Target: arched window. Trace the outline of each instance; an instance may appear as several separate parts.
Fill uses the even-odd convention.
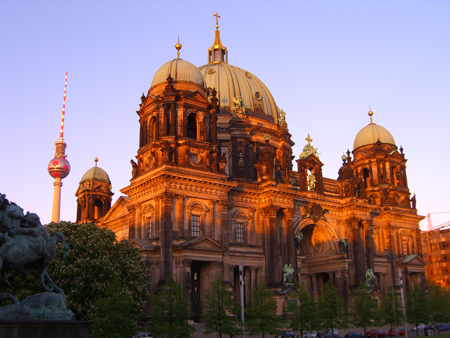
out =
[[[103,205],[102,201],[97,199],[94,204],[94,219],[96,220],[102,217],[103,217]]]
[[[156,138],[156,119],[157,118],[153,117],[150,122],[149,124],[148,131],[148,143],[155,140]]]
[[[249,238],[248,230],[250,219],[251,221],[251,216],[246,212],[242,210],[238,210],[233,214],[232,219],[232,235],[235,243],[249,243]]]
[[[370,175],[369,170],[368,168],[364,168],[363,171],[363,179],[366,187],[370,187]]]
[[[191,113],[191,114],[188,115],[187,122],[187,137],[194,140],[198,140],[197,120],[196,114]]]

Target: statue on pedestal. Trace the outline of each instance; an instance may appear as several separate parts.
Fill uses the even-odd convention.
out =
[[[0,308],[0,319],[5,320],[19,319],[24,320],[70,320],[74,316],[73,312],[65,308],[66,297],[63,290],[56,286],[46,271],[56,255],[56,242],[60,239],[64,248],[62,260],[68,256],[69,248],[61,233],[56,233],[51,237],[47,230],[40,222],[39,218],[36,214],[27,212],[25,216],[23,210],[16,204],[7,200],[5,195],[0,194],[0,270],[3,281],[9,285],[6,274],[7,271],[15,270],[26,276],[32,267],[39,272],[42,286],[46,292],[31,296],[20,302],[12,294],[0,293],[1,298],[9,299],[14,303]]]

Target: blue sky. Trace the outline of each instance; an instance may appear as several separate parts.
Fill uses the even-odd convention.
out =
[[[207,50],[214,41],[215,11],[219,12],[222,43],[229,49],[229,64],[248,70],[262,80],[273,94],[278,106],[287,112],[287,121],[295,144],[294,151],[297,159],[309,132],[320,152],[325,177],[336,179],[343,151],[350,149],[359,130],[369,123],[367,112],[370,105],[374,113],[374,122],[388,129],[405,152],[409,187],[416,194],[419,214],[450,211],[449,139],[450,115],[450,1],[443,1],[252,1],[164,1],[16,1],[2,0],[0,4],[0,126],[1,144],[0,191],[27,210],[38,213],[43,223],[50,222],[54,182],[45,169],[53,156],[53,146],[59,135],[65,72],[68,71],[65,134],[72,171],[63,181],[61,219],[74,221],[76,216],[76,189],[83,174],[94,165],[93,158],[99,157],[98,165],[107,171],[112,182],[115,200],[121,195],[120,189],[128,185],[131,174],[130,160],[136,155],[138,147],[138,111],[141,93],[147,93],[154,74],[162,64],[176,57],[175,43],[180,35],[182,58],[198,66],[207,63]],[[434,225],[450,221],[450,213],[431,215]]]

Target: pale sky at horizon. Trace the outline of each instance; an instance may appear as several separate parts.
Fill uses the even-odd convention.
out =
[[[411,193],[416,193],[418,214],[449,212],[450,168],[449,133],[450,119],[450,1],[363,1],[231,1],[214,3],[210,1],[19,1],[0,0],[0,129],[1,141],[0,191],[23,208],[39,215],[43,224],[50,222],[53,196],[53,180],[47,172],[47,165],[54,155],[53,146],[59,135],[65,72],[68,72],[65,130],[64,139],[68,145],[67,152],[72,171],[63,181],[61,220],[76,221],[76,189],[83,174],[94,165],[94,157],[99,157],[98,165],[109,174],[116,200],[131,178],[130,160],[137,154],[139,137],[138,109],[142,93],[147,93],[154,74],[162,64],[176,57],[175,43],[179,34],[182,46],[181,57],[197,66],[207,64],[207,50],[214,41],[215,19],[213,15],[218,10],[222,43],[229,49],[229,63],[255,74],[270,90],[278,106],[286,112],[286,119],[295,144],[294,151],[297,160],[308,132],[319,150],[325,177],[337,179],[343,152],[351,150],[356,133],[370,122],[367,113],[370,105],[374,113],[374,122],[391,131],[398,147],[402,146],[407,160],[408,183]],[[450,221],[450,214],[432,214],[433,225]],[[420,226],[426,230],[426,219]]]

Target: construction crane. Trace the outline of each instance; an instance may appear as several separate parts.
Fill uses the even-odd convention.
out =
[[[434,226],[432,225],[431,216],[429,215],[434,214],[439,214],[450,213],[450,211],[446,211],[448,212],[440,212],[428,213],[427,215],[428,231],[434,230],[438,228],[441,228],[445,226],[450,226],[450,222],[448,222]]]

